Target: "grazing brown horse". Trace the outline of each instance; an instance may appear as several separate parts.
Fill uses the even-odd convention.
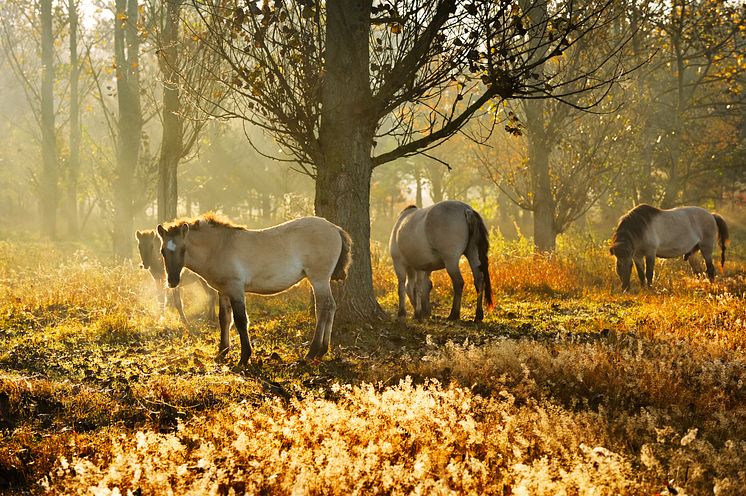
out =
[[[687,206],[664,210],[645,204],[640,204],[621,217],[612,237],[610,251],[616,258],[616,272],[622,284],[623,292],[630,288],[631,269],[634,263],[642,287],[652,286],[655,261],[656,257],[663,258],[674,258],[683,255],[684,260],[688,260],[695,273],[697,269],[691,256],[700,251],[706,263],[706,273],[711,282],[715,276],[715,267],[712,259],[717,240],[721,249],[721,267],[725,262],[725,252],[729,237],[727,224],[720,215],[711,213],[701,207]]]
[[[175,221],[158,227],[158,233],[162,240],[161,252],[165,263],[169,287],[179,286],[182,268],[186,267],[202,277],[220,293],[220,310],[219,315],[221,335],[218,357],[224,356],[229,348],[230,308],[241,342],[241,356],[238,366],[246,365],[252,353],[245,302],[245,292],[267,295],[283,292],[307,277],[313,288],[317,321],[314,337],[305,359],[321,358],[328,350],[336,306],[331,289],[331,280],[344,281],[351,259],[351,240],[345,230],[320,217],[304,217],[262,230],[251,230],[212,214],[206,214],[193,219]]]
[[[475,322],[483,319],[483,296],[489,308],[493,306],[491,285],[488,267],[488,253],[489,247],[488,232],[480,215],[467,204],[456,201],[444,201],[425,208],[410,206],[403,210],[392,231],[389,246],[398,282],[399,309],[397,315],[401,318],[406,316],[405,293],[414,308],[416,318],[425,318],[431,315],[430,296],[432,285],[430,275],[432,271],[445,268],[450,276],[454,290],[452,306],[448,319],[459,320],[464,282],[459,267],[460,256],[465,255],[471,267],[477,292],[477,304]]]
[[[136,231],[136,238],[138,242],[138,247],[142,263],[141,267],[148,270],[155,283],[159,302],[165,315],[166,307],[170,301],[177,310],[183,324],[188,327],[189,323],[183,310],[180,287],[167,289],[165,285],[166,273],[165,266],[160,252],[161,248],[161,241],[154,230]],[[182,275],[182,285],[188,285],[198,283],[203,287],[209,298],[206,316],[209,321],[214,321],[216,317],[215,312],[215,306],[218,300],[218,294],[201,277],[186,269]]]

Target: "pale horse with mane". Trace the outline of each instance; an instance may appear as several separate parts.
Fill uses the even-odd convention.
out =
[[[452,281],[454,298],[448,320],[459,320],[464,282],[459,266],[460,256],[465,255],[471,268],[477,295],[475,322],[483,320],[483,298],[489,309],[493,306],[488,257],[489,245],[488,232],[480,215],[470,206],[460,201],[441,201],[424,209],[410,206],[403,210],[391,232],[389,248],[398,282],[398,318],[406,317],[405,297],[408,297],[414,309],[415,319],[426,318],[431,315],[430,293],[433,287],[430,277],[432,271],[445,268]]]
[[[162,316],[165,316],[167,306],[170,302],[176,309],[183,324],[189,328],[189,323],[183,309],[180,287],[172,288],[166,288],[165,284],[166,274],[165,266],[160,252],[161,242],[154,229],[135,232],[141,259],[141,267],[149,272],[155,284],[159,305],[162,309]],[[208,296],[208,301],[205,316],[211,322],[216,319],[215,306],[218,300],[218,294],[200,277],[187,269],[181,276],[182,286],[194,284],[200,284]]]
[[[345,281],[351,260],[352,239],[342,228],[320,217],[302,217],[270,228],[254,230],[235,224],[210,212],[194,219],[179,220],[158,226],[158,233],[162,241],[161,248],[170,287],[178,287],[183,266],[196,273],[220,294],[219,317],[221,332],[218,358],[224,357],[230,346],[229,331],[231,320],[230,311],[240,338],[241,348],[239,367],[247,365],[252,353],[245,299],[245,292],[266,295],[277,294],[295,285],[305,278],[309,280],[313,290],[317,321],[314,336],[305,359],[317,359],[328,351],[336,307],[331,288],[331,281]]]
[[[610,253],[616,257],[616,272],[622,284],[623,291],[629,290],[632,267],[634,263],[642,287],[652,286],[655,261],[656,257],[663,258],[672,258],[683,256],[684,260],[688,260],[693,270],[699,270],[691,256],[700,251],[705,261],[707,278],[713,282],[715,275],[715,267],[713,261],[713,252],[718,241],[721,251],[721,266],[724,267],[726,246],[729,240],[728,226],[720,215],[695,206],[685,206],[664,210],[646,204],[642,204],[635,207],[620,218],[611,241]]]

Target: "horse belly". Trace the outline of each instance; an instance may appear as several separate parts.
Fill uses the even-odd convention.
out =
[[[301,280],[305,278],[302,267],[291,266],[286,266],[278,270],[268,271],[264,271],[253,275],[247,283],[245,287],[245,292],[268,295],[280,293],[298,284]]]

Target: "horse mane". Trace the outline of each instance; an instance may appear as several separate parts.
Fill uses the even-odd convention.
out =
[[[170,234],[181,228],[184,225],[188,225],[190,230],[199,230],[204,227],[208,227],[235,230],[247,230],[246,226],[237,224],[233,222],[224,215],[213,212],[207,212],[196,217],[188,218],[182,218],[169,222],[163,224],[164,229]]]
[[[661,212],[661,209],[647,204],[640,204],[621,217],[611,239],[611,252],[614,253],[614,249],[619,247],[624,244],[633,242],[643,236],[652,219]]]

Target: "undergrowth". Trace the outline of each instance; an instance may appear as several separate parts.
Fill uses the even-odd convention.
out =
[[[256,352],[251,365],[239,373],[213,361],[219,338],[215,323],[202,319],[205,297],[199,289],[187,288],[184,300],[192,326],[181,326],[173,312],[161,316],[150,277],[132,263],[115,266],[102,263],[78,247],[0,242],[0,491],[94,494],[433,494],[740,494],[746,485],[746,306],[746,265],[731,260],[714,284],[693,275],[681,259],[659,263],[655,289],[620,295],[607,249],[588,240],[567,241],[554,257],[535,257],[524,240],[512,243],[497,239],[492,242],[491,271],[496,307],[481,324],[472,323],[475,296],[466,264],[463,270],[467,284],[461,323],[447,322],[451,291],[446,273],[434,273],[434,318],[428,321],[340,322],[335,325],[331,356],[315,363],[301,362],[314,326],[307,283],[274,298],[250,296],[247,303]],[[386,258],[374,259],[374,282],[379,302],[391,316],[396,306],[396,282]],[[237,338],[230,359],[237,360]]]

